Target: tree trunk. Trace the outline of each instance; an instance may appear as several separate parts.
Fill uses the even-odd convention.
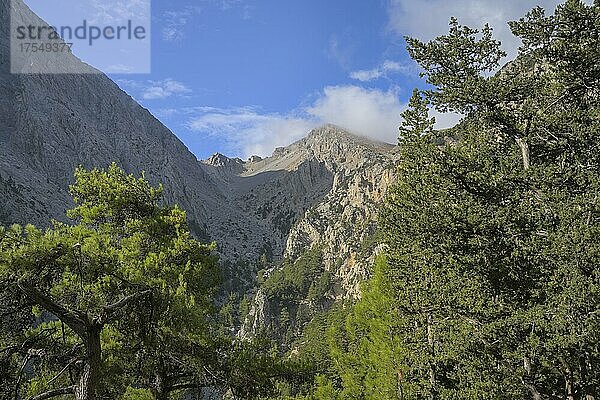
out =
[[[594,383],[590,382],[593,371],[593,367],[590,358],[589,353],[586,352],[583,358],[582,363],[582,381],[584,389],[584,395],[583,400],[596,400],[596,389]]]
[[[84,340],[86,351],[86,358],[84,362],[83,369],[78,383],[75,388],[75,400],[97,400],[97,392],[101,375],[101,367],[102,363],[101,356],[101,347],[100,334],[102,327],[92,323],[88,330],[87,334]]]
[[[161,380],[160,381],[157,375],[155,382],[155,387],[154,394],[155,400],[168,400],[169,391],[167,390],[167,386],[165,382]]]
[[[525,375],[521,378],[524,385],[530,392],[533,400],[542,400],[541,395],[537,388],[534,384],[532,371],[531,360],[527,355],[523,359]]]
[[[565,388],[566,400],[575,400],[575,392],[573,380],[573,374],[569,365],[565,361],[564,359],[560,359],[563,365],[563,371],[565,382]]]
[[[526,171],[530,168],[530,153],[529,146],[526,141],[522,138],[516,138],[516,141],[520,149],[521,149],[523,166]]]
[[[430,353],[429,370],[430,396],[429,397],[430,400],[437,400],[438,396],[437,394],[436,373],[434,357],[435,357],[435,341],[433,327],[433,316],[430,312],[427,316],[427,330],[429,350]]]
[[[572,378],[569,378],[565,380],[566,399],[569,400],[575,400],[575,392],[573,383]]]
[[[169,394],[169,386],[167,374],[164,371],[164,365],[162,361],[163,360],[159,360],[156,367],[154,384],[153,391],[154,396],[156,400],[168,400]]]
[[[398,400],[402,400],[404,399],[403,392],[403,381],[404,379],[402,370],[398,370],[397,373],[397,398]]]

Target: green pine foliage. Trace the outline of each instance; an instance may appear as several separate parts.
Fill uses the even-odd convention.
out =
[[[30,225],[0,228],[0,373],[0,397],[19,399],[75,398],[79,400],[116,399],[149,399],[164,400],[196,395],[204,388],[236,398],[253,399],[276,393],[276,385],[297,385],[307,383],[302,372],[307,368],[295,361],[282,358],[271,340],[239,340],[234,338],[231,329],[240,312],[236,305],[241,302],[248,313],[248,300],[240,301],[234,294],[218,309],[218,295],[221,281],[213,244],[203,244],[192,238],[184,211],[175,206],[164,205],[161,199],[162,187],[152,187],[145,179],[128,175],[113,163],[107,170],[78,168],[75,173],[76,183],[70,188],[76,206],[68,212],[71,224],[53,222],[52,228],[42,231]]]
[[[187,227],[185,213],[180,208],[159,205],[162,188],[150,186],[147,181],[126,174],[114,164],[106,170],[87,171],[79,167],[75,174],[76,182],[71,189],[76,206],[67,213],[74,224],[54,223],[52,228],[42,232],[32,226],[16,226],[0,231],[0,280],[14,285],[16,294],[32,306],[38,320],[36,325],[24,328],[28,353],[22,356],[24,365],[33,371],[26,380],[23,374],[15,389],[18,396],[42,394],[57,390],[73,394],[78,398],[116,397],[130,379],[160,382],[160,378],[171,374],[194,373],[185,359],[195,348],[204,346],[208,332],[214,292],[219,280],[212,245],[204,245],[193,239]],[[166,395],[170,388],[157,382],[152,388],[158,397]],[[181,357],[181,364],[171,361]]]
[[[322,250],[319,246],[315,246],[304,253],[295,263],[285,260],[282,266],[271,274],[261,286],[267,296],[271,299],[276,299],[282,303],[298,301],[306,297],[314,282],[320,278],[325,272],[323,267],[322,254]]]
[[[276,319],[267,327],[282,349],[288,349],[301,332],[304,326],[316,316],[325,310],[330,301],[329,296],[333,283],[332,274],[326,270],[323,262],[322,248],[317,245],[309,249],[294,262],[285,259],[281,266],[275,270],[261,283],[260,288],[273,306]]]
[[[436,122],[434,117],[429,118],[429,102],[418,89],[414,89],[413,93],[409,101],[409,107],[401,114],[403,121],[400,127],[399,143],[409,139],[413,136],[419,136],[431,133]]]
[[[203,385],[222,392],[225,398],[266,398],[306,400],[455,399],[594,400],[600,395],[600,1],[568,0],[549,15],[539,7],[509,26],[523,42],[517,58],[500,68],[504,53],[488,25],[477,31],[451,19],[449,33],[427,42],[407,37],[408,52],[420,65],[429,87],[414,91],[400,128],[398,178],[381,209],[377,236],[365,242],[365,253],[377,243],[384,247],[357,302],[332,305],[333,276],[324,268],[322,249],[316,245],[295,262],[286,261],[269,275],[259,272],[260,289],[276,308],[274,336],[245,341],[234,338],[236,326],[250,313],[250,300],[221,285],[213,245],[203,244],[192,238],[184,210],[161,203],[161,190],[113,165],[105,170],[77,169],[71,190],[76,206],[68,212],[71,224],[56,222],[44,232],[32,226],[0,228],[0,398],[152,399],[165,400],[197,394]],[[434,131],[428,108],[464,114],[459,126],[443,132]],[[252,285],[254,269],[268,267],[267,255],[257,266],[247,267],[248,276],[228,279],[230,285]],[[217,293],[233,293],[217,301]]]

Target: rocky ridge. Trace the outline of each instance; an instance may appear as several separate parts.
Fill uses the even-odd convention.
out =
[[[387,144],[370,142],[333,125],[327,125],[313,131],[304,139],[287,147],[276,150],[272,156],[264,159],[253,157],[248,161],[229,158],[217,153],[201,163],[226,201],[228,207],[232,206],[245,215],[239,219],[233,219],[224,209],[212,211],[208,216],[207,226],[213,237],[222,247],[224,257],[256,259],[265,254],[269,260],[279,260],[283,257],[298,258],[306,247],[324,238],[335,236],[334,232],[364,219],[373,219],[375,211],[373,205],[380,200],[393,178],[393,161],[395,157],[395,146]],[[328,219],[339,221],[339,228],[326,226]],[[245,230],[245,226],[252,226],[252,232]]]
[[[321,304],[330,304],[341,299],[354,298],[360,296],[359,285],[367,276],[375,256],[379,249],[375,247],[377,209],[394,179],[397,154],[395,146],[383,143],[377,143],[361,138],[333,125],[328,125],[311,132],[308,137],[286,148],[279,150],[272,158],[264,160],[266,164],[293,169],[303,168],[303,175],[311,176],[302,166],[309,161],[327,171],[327,186],[327,190],[319,201],[307,208],[291,227],[287,234],[282,256],[291,266],[311,249],[318,248],[321,255],[322,268],[333,278]],[[241,334],[246,335],[258,332],[266,327],[280,325],[279,314],[283,307],[280,301],[269,297],[265,290],[259,288]],[[283,267],[276,261],[265,272],[264,280]],[[249,165],[246,170],[254,172],[264,170],[266,165]],[[296,315],[300,303],[292,306]]]

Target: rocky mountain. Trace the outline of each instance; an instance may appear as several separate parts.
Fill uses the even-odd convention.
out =
[[[377,143],[361,138],[333,125],[327,125],[313,131],[304,139],[286,148],[276,150],[273,156],[257,163],[248,164],[242,176],[277,169],[287,170],[292,178],[282,182],[277,179],[252,190],[252,196],[242,196],[243,201],[254,200],[255,210],[268,210],[268,214],[263,214],[282,235],[278,237],[283,245],[280,258],[275,258],[260,274],[259,279],[264,282],[257,292],[242,330],[243,335],[267,328],[278,329],[283,325],[280,317],[283,311],[297,329],[301,329],[300,312],[306,320],[316,311],[327,308],[337,300],[359,297],[359,285],[367,275],[377,252],[375,237],[378,206],[394,180],[396,147],[385,143]],[[293,223],[281,225],[280,215],[295,215]],[[306,196],[298,202],[302,195]]]
[[[198,234],[202,234],[205,228],[202,224],[212,204],[219,201],[211,187],[212,181],[194,155],[162,124],[103,74],[10,74],[8,33],[11,2],[25,23],[39,20],[21,1],[0,0],[0,218],[5,223],[33,223],[46,226],[51,218],[63,219],[65,209],[71,205],[67,190],[76,166],[103,167],[114,161],[127,170],[133,172],[145,171],[151,180],[164,183],[166,201],[179,203],[187,210]],[[83,63],[74,56],[63,57],[62,62],[74,64],[73,69],[85,69]]]
[[[235,260],[244,259],[255,260],[263,256],[271,262],[287,258],[296,259],[314,243],[335,238],[336,243],[330,243],[332,251],[350,251],[351,238],[337,235],[349,227],[372,219],[375,214],[374,206],[382,197],[392,180],[393,162],[396,147],[388,144],[371,142],[351,134],[336,126],[327,125],[313,131],[304,139],[287,147],[276,149],[272,156],[264,159],[253,157],[247,161],[233,159],[217,154],[202,162],[207,173],[211,177],[221,196],[228,199],[209,213],[206,224],[212,237],[221,247],[224,257]],[[333,256],[327,259],[328,268],[335,263]],[[238,214],[231,214],[232,205]]]
[[[72,205],[67,191],[76,166],[104,167],[114,161],[128,172],[139,174],[143,171],[152,182],[162,182],[165,188],[165,202],[178,204],[187,211],[191,228],[200,239],[217,241],[223,264],[227,266],[232,290],[256,294],[256,301],[249,316],[246,331],[276,322],[283,305],[267,289],[254,290],[258,282],[269,282],[312,252],[318,251],[318,273],[310,279],[322,278],[326,272],[329,280],[321,294],[325,303],[358,295],[358,284],[365,276],[376,249],[372,248],[377,206],[393,181],[395,146],[372,142],[351,134],[336,126],[328,125],[314,130],[304,139],[287,147],[276,149],[272,156],[264,159],[255,156],[246,161],[217,154],[203,161],[197,159],[176,136],[103,74],[10,74],[8,33],[10,0],[0,0],[0,224],[33,223],[40,226],[48,225],[51,219],[64,219],[64,211]],[[23,21],[38,19],[22,2],[14,2]],[[74,55],[60,61],[73,64],[71,68],[87,68]]]

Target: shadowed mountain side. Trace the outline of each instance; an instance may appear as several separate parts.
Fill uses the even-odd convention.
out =
[[[75,168],[79,165],[87,167],[104,167],[115,161],[128,172],[139,173],[144,170],[149,181],[164,183],[166,201],[180,204],[188,213],[196,228],[196,233],[202,235],[207,208],[220,201],[219,194],[195,157],[172,133],[103,74],[10,75],[8,36],[10,1],[0,0],[0,99],[0,203],[4,210],[0,215],[5,223],[33,223],[43,226],[48,224],[50,218],[64,219],[64,212],[71,204],[67,191]],[[39,19],[21,2],[17,2],[23,15],[34,21]],[[75,56],[65,56],[67,63],[82,64]]]
[[[205,165],[210,175],[222,184],[217,184],[226,200],[213,209],[208,217],[208,233],[218,244],[224,258],[231,261],[243,259],[256,260],[264,254],[270,260],[282,257],[288,235],[293,225],[299,221],[307,210],[320,202],[333,187],[333,176],[323,163],[313,160],[305,160],[293,170],[284,170],[266,171],[251,175],[241,175],[231,172],[220,175],[219,170],[224,167]]]

